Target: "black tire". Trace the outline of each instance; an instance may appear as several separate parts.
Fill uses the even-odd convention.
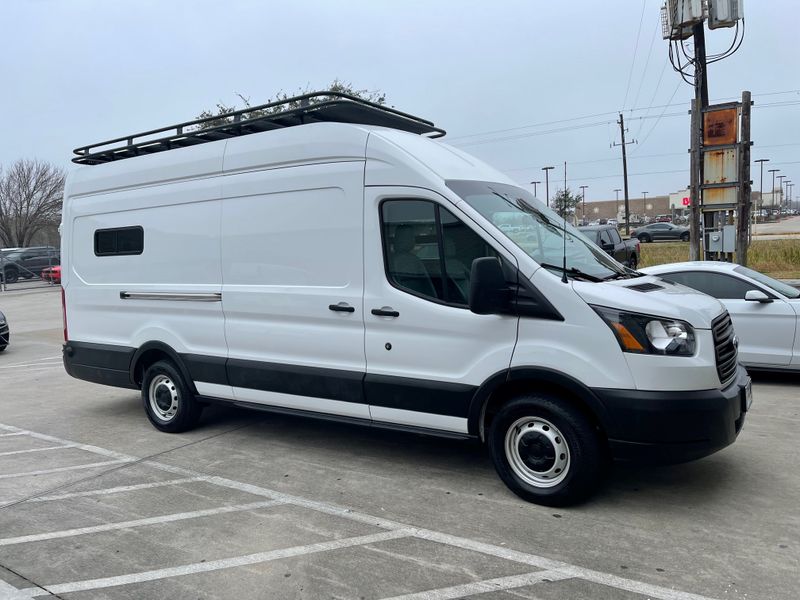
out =
[[[688,242],[690,238],[690,234],[687,232],[686,232],[681,235],[680,240],[683,242]]]
[[[638,236],[639,241],[642,243],[648,243],[652,242],[652,237],[648,234],[642,234]]]
[[[488,443],[489,452],[500,478],[518,496],[533,503],[550,506],[562,506],[576,503],[588,497],[598,486],[609,462],[608,454],[597,430],[587,417],[567,403],[547,394],[531,394],[511,400],[496,414],[490,428]],[[562,452],[561,443],[567,448]]]
[[[16,283],[19,278],[19,272],[15,269],[7,269],[5,273],[5,283],[10,284]]]
[[[146,414],[152,425],[161,431],[172,433],[177,433],[189,430],[195,427],[201,415],[203,406],[199,404],[177,368],[170,361],[162,360],[151,365],[145,372],[142,383],[142,398]]]
[[[638,259],[637,257],[634,253],[630,258],[628,262],[629,263],[628,265],[630,269],[635,270],[637,270],[636,269],[638,265]]]
[[[1,345],[0,348],[0,353],[6,350],[7,346],[8,345]]]

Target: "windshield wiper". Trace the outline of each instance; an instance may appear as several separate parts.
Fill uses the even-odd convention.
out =
[[[565,269],[561,266],[548,263],[539,263],[543,268],[554,269],[569,274],[576,278],[581,278],[593,282],[600,282],[604,279],[583,272],[573,266]]]

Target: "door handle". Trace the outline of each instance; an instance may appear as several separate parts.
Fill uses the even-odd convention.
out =
[[[390,306],[385,308],[379,308],[381,309],[373,308],[370,313],[377,316],[394,317],[399,317],[399,312],[394,310]]]
[[[352,313],[355,312],[355,308],[345,303],[338,304],[332,304],[328,307],[331,311]]]

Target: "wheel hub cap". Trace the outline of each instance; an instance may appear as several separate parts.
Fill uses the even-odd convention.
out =
[[[514,422],[507,432],[505,442],[505,452],[510,466],[516,475],[530,485],[542,488],[552,487],[564,480],[570,469],[570,455],[568,446],[563,435],[551,422],[539,417],[523,417]]]
[[[157,375],[151,382],[149,387],[148,396],[150,407],[155,417],[163,421],[170,421],[177,413],[179,401],[179,397],[175,383],[167,375]]]

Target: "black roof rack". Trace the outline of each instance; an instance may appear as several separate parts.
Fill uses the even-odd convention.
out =
[[[334,122],[381,126],[388,127],[434,138],[444,136],[446,131],[437,127],[431,122],[409,114],[344,93],[329,91],[309,93],[262,105],[250,107],[224,115],[211,116],[93,144],[75,149],[73,163],[93,165],[239,136],[315,122]],[[201,128],[205,124],[217,122],[224,119],[224,124]]]

